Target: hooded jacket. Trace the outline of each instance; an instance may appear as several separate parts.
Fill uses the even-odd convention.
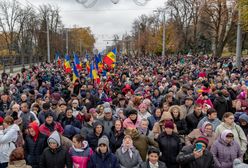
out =
[[[194,141],[198,138],[202,136],[203,137],[207,138],[209,142],[208,145],[209,150],[212,144],[213,144],[216,139],[216,135],[213,131],[211,135],[206,135],[208,134],[204,133],[204,130],[207,125],[212,124],[208,122],[205,122],[202,126],[201,128],[195,129],[191,132],[185,137],[185,143],[186,145],[190,145],[194,144]]]
[[[221,135],[213,145],[212,144],[211,152],[213,155],[214,160],[216,168],[232,168],[234,159],[242,157],[240,147],[237,142],[233,141],[229,144],[228,144],[225,142],[226,138],[227,135],[231,133],[232,135],[232,131],[228,130],[226,130],[222,132]]]
[[[61,139],[59,133],[56,131],[54,131],[49,137],[47,141],[49,143],[50,140],[52,140],[56,142],[57,144],[57,148],[54,150],[53,150],[49,147],[45,149],[41,157],[39,167],[42,168],[64,168],[65,166],[68,168],[72,168],[72,161],[70,156],[67,150],[64,149],[61,145]]]
[[[88,162],[90,159],[90,157],[93,153],[93,151],[89,146],[87,141],[83,141],[83,144],[82,142],[83,147],[80,149],[78,149],[73,146],[69,149],[69,153],[71,157],[73,162],[73,166],[79,168],[87,168]]]
[[[0,163],[5,163],[9,162],[9,157],[12,151],[16,148],[15,143],[17,139],[18,135],[18,131],[20,131],[19,126],[15,124],[11,125],[6,129],[0,131]]]
[[[233,135],[234,135],[234,139],[240,146],[241,150],[243,154],[246,152],[247,146],[247,138],[244,132],[240,126],[235,123],[230,127],[226,124],[223,121],[216,129],[215,134],[216,132],[216,136],[219,136],[223,131],[227,129],[232,131]]]
[[[97,148],[95,153],[90,157],[90,161],[88,163],[88,168],[120,168],[120,166],[118,162],[117,158],[114,154],[110,152],[109,145],[109,141],[107,137],[105,136],[103,136],[99,139],[98,144],[98,148]],[[105,144],[107,147],[107,152],[102,154],[99,148],[99,147],[101,144]]]
[[[39,132],[39,127],[37,123],[35,122],[33,122],[29,124],[29,128],[33,128],[33,129],[36,133],[36,134],[33,138],[31,135],[27,135],[25,139],[24,149],[25,151],[27,164],[31,165],[34,168],[38,168],[39,166],[40,157],[42,153],[47,146],[47,137],[43,134]]]
[[[91,133],[87,136],[87,140],[89,144],[89,145],[92,149],[93,150],[95,151],[98,145],[98,141],[104,134],[105,136],[104,131],[104,127],[102,123],[98,121],[96,121],[93,125],[94,131],[93,129],[93,133]],[[100,136],[98,136],[95,134],[96,128],[99,124],[100,125],[102,126],[102,134],[101,132]]]

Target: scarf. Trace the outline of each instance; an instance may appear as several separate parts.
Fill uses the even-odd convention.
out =
[[[83,141],[82,144],[82,148],[78,149],[80,148],[75,148],[74,144],[73,146],[72,146],[75,151],[77,152],[81,152],[85,151],[85,150],[88,146],[88,142],[87,141]]]
[[[154,164],[149,161],[149,164],[150,168],[159,168],[158,162],[155,164]]]
[[[123,153],[128,152],[129,155],[132,160],[133,152],[132,151],[133,145],[130,145],[129,147],[123,143],[121,147],[122,153],[125,154]]]

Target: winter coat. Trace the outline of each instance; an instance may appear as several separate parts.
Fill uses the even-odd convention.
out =
[[[186,120],[189,132],[190,131],[191,131],[196,128],[197,128],[197,126],[199,122],[203,117],[204,119],[204,115],[205,116],[202,112],[198,117],[195,113],[194,111],[193,113],[189,114],[186,116]]]
[[[184,118],[185,119],[187,115],[193,113],[194,111],[194,105],[192,105],[189,107],[188,107],[185,105],[181,105],[180,108],[181,109],[180,112],[180,118]]]
[[[114,126],[113,126],[111,131],[109,135],[110,147],[112,152],[115,153],[117,149],[121,146],[125,135],[124,134],[124,130],[121,130],[121,132],[117,134],[116,135],[115,128]]]
[[[100,153],[99,152],[98,150],[97,152],[93,154],[90,158],[90,161],[88,163],[88,168],[120,168],[120,166],[118,162],[117,158],[113,153],[109,152],[105,153],[104,155]]]
[[[213,132],[211,136],[208,136],[204,135],[204,133],[200,130],[202,129],[194,129],[193,131],[188,134],[185,138],[185,144],[188,145],[193,145],[196,139],[200,137],[204,137],[208,139],[209,142],[208,145],[209,150],[212,144],[213,144],[216,139],[216,134]]]
[[[36,141],[34,141],[33,137],[32,137],[29,135],[28,134],[25,138],[24,151],[25,149],[25,157],[28,165],[30,165],[34,168],[38,168],[39,166],[40,159],[41,155],[46,147],[47,147],[47,137],[43,134],[38,132],[38,136]]]
[[[3,130],[0,130],[0,163],[8,163],[9,161],[9,157],[12,151],[16,148],[15,143],[17,139],[18,135],[18,131],[20,131],[18,125],[14,124],[12,125],[10,125],[7,129]]]
[[[120,147],[116,152],[116,154],[115,154],[120,164],[121,168],[139,168],[139,164],[143,162],[140,155],[138,150],[135,147],[131,148],[132,154],[132,159],[130,156],[128,151],[127,150],[124,154],[122,151],[122,147]]]
[[[151,168],[149,164],[149,161],[144,161],[146,162],[141,163],[139,167],[140,168]],[[166,164],[160,161],[158,161],[158,168],[167,168]]]
[[[171,168],[175,168],[179,167],[178,163],[176,162],[176,158],[182,147],[181,142],[179,136],[175,133],[171,134],[173,135],[168,135],[164,132],[158,136],[158,137],[157,141],[159,145],[159,148],[162,153],[162,155],[160,158],[160,160],[164,162],[167,166]]]
[[[224,114],[224,113],[228,111],[228,104],[226,99],[222,96],[221,97],[217,97],[214,101],[213,103],[215,110],[216,108],[218,118],[221,120]]]
[[[201,128],[204,122],[205,123],[207,121],[211,123],[213,127],[214,132],[215,131],[217,127],[221,122],[218,118],[217,118],[213,120],[209,120],[207,116],[206,116],[200,120],[197,126],[197,128]]]
[[[177,161],[181,166],[181,168],[214,168],[214,162],[213,157],[211,152],[210,152],[206,149],[203,154],[203,156],[197,159],[196,160],[193,154],[194,148],[194,147],[192,144],[191,146],[187,146],[183,147],[183,148],[177,157]]]
[[[180,118],[176,119],[174,117],[174,123],[176,124],[177,130],[179,135],[184,135],[188,134],[188,130],[186,121],[184,120],[186,119],[178,119]]]
[[[148,149],[149,146],[153,146],[158,147],[158,143],[156,142],[152,139],[146,136],[141,134],[138,130],[134,132],[133,132],[128,129],[127,129],[125,133],[126,135],[130,135],[132,138],[134,147],[138,150],[143,161],[147,160],[146,159],[146,157]]]
[[[14,161],[13,164],[8,164],[8,168],[34,168],[32,167],[28,165],[27,165],[25,160],[17,160],[19,161]]]
[[[167,112],[164,112],[159,121],[160,122],[156,122],[153,127],[152,131],[154,135],[155,139],[157,138],[160,133],[164,131],[163,129],[164,121],[167,120],[173,120],[172,115],[171,117],[171,113]],[[175,122],[174,124],[174,128],[173,132],[177,133],[178,132],[177,129]]]
[[[241,152],[240,147],[237,142],[233,141],[230,145],[225,142],[224,140],[219,137],[212,146],[211,148],[211,152],[213,155],[214,160],[215,164],[215,168],[232,168],[234,159],[239,158],[242,156]]]
[[[93,133],[93,128],[94,130],[93,125],[88,124],[90,123],[84,122],[83,122],[83,123],[80,134],[87,139],[87,137],[88,135]]]
[[[137,120],[135,124],[132,122],[130,118],[126,118],[123,123],[123,127],[125,128],[134,129],[138,127],[139,127],[139,126],[141,122],[141,118],[137,116]]]
[[[68,152],[68,151],[61,147],[59,147],[56,151],[52,151],[50,148],[46,148],[43,153],[40,160],[40,168],[64,168],[66,164],[67,168],[72,168],[72,161],[70,156]]]
[[[247,138],[244,132],[240,126],[235,123],[230,127],[226,124],[223,121],[216,129],[215,134],[216,132],[216,136],[219,136],[223,131],[227,129],[232,131],[233,135],[234,135],[234,139],[239,145],[241,149],[242,154],[244,154],[246,152],[247,146]]]
[[[64,131],[63,128],[60,123],[56,122],[54,122],[52,123],[53,127],[53,131],[51,131],[48,127],[46,123],[44,123],[39,127],[39,131],[43,134],[47,136],[50,136],[51,133],[56,130],[57,131],[61,134],[63,134]]]
[[[81,168],[87,168],[88,163],[90,159],[90,157],[93,153],[93,151],[88,145],[87,141],[85,141],[84,146],[82,149],[77,149],[73,146],[69,149],[69,153],[72,159],[73,165],[74,167]]]
[[[72,168],[72,161],[70,156],[68,150],[67,150],[61,146],[61,138],[58,132],[56,131],[54,131],[49,137],[47,141],[49,142],[49,139],[51,139],[55,140],[58,146],[57,147],[55,150],[53,150],[49,147],[48,147],[44,150],[40,159],[39,167],[42,168],[64,168],[65,166],[68,168]]]
[[[101,122],[98,121],[93,124],[94,129],[93,132],[88,135],[86,140],[88,141],[89,145],[92,149],[94,152],[98,146],[98,141],[103,135],[107,135],[105,134],[104,133],[104,128]],[[98,137],[95,133],[95,130],[97,126],[97,125],[101,125],[103,127],[102,132],[103,133],[99,136]]]

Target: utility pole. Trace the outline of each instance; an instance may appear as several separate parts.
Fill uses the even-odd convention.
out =
[[[162,56],[165,56],[166,44],[166,40],[165,35],[166,37],[165,31],[165,27],[166,29],[165,24],[165,10],[163,10],[163,45],[162,52]]]
[[[80,55],[82,55],[82,39],[80,39],[80,49],[79,52],[80,50]]]
[[[68,28],[66,28],[66,53],[69,54],[68,51]]]
[[[49,20],[47,15],[47,21],[46,19],[47,23],[47,60],[49,64],[50,62],[50,43],[49,30]]]
[[[241,60],[242,50],[241,52],[242,48],[242,44],[241,39],[242,39],[241,24],[241,9],[239,6],[238,14],[238,18],[237,31],[237,35],[236,50],[236,64],[237,68],[239,68],[240,70],[241,64]]]

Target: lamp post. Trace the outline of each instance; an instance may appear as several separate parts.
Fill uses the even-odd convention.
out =
[[[163,34],[162,43],[163,41],[162,46],[162,56],[165,56],[166,48],[166,29],[165,31],[166,27],[165,23],[166,25],[165,21],[166,23],[165,18],[165,9],[162,9],[158,10],[154,10],[154,12],[162,12],[163,14]]]
[[[49,64],[50,62],[50,43],[49,30],[49,22],[48,15],[46,19],[47,23],[47,60]]]
[[[239,68],[240,70],[241,64],[241,58],[242,50],[241,52],[242,48],[242,44],[241,40],[242,40],[241,23],[241,10],[239,6],[238,14],[238,18],[237,31],[237,35],[236,50],[236,64],[237,68]]]

